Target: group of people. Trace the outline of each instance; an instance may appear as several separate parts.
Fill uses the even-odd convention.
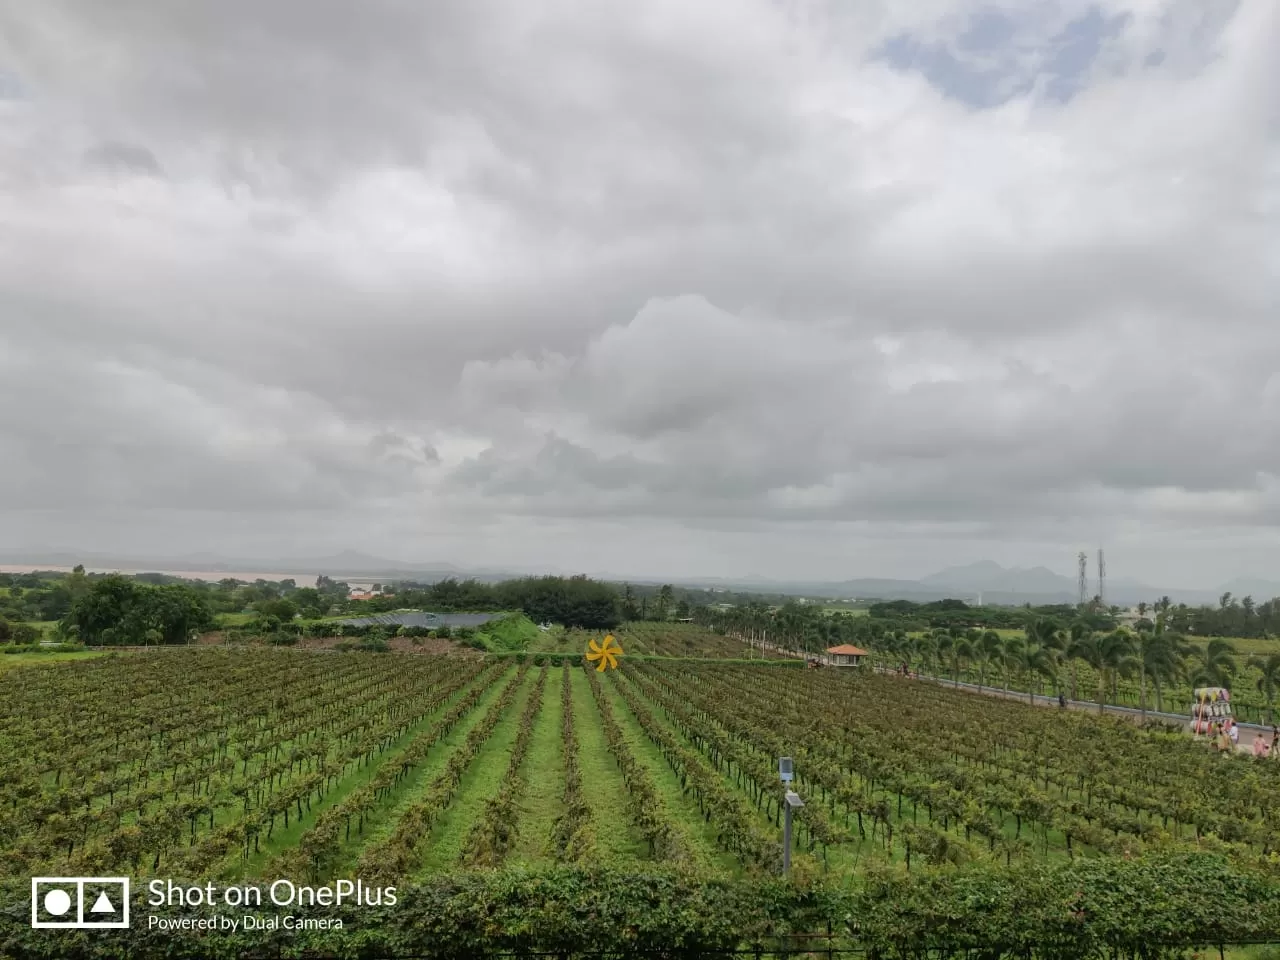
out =
[[[1239,727],[1232,717],[1210,722],[1207,732],[1210,742],[1221,752],[1229,752],[1235,750],[1239,741]]]
[[[1228,717],[1222,720],[1215,720],[1208,724],[1207,728],[1201,727],[1195,732],[1207,734],[1209,741],[1221,752],[1232,752],[1239,746],[1240,726],[1233,718]],[[1270,737],[1261,733],[1254,737],[1251,750],[1253,756],[1259,758],[1280,757],[1280,729],[1273,724]]]
[[[1262,758],[1273,757],[1280,758],[1280,728],[1273,725],[1269,741],[1264,735],[1257,735],[1254,740],[1252,750],[1253,756]]]

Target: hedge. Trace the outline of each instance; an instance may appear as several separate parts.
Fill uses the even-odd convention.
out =
[[[136,888],[131,931],[51,931],[29,929],[29,885],[25,880],[0,883],[0,956],[46,960],[118,960],[123,957],[232,958],[251,951],[290,958],[308,950],[351,958],[409,956],[447,960],[495,952],[661,951],[686,953],[777,945],[794,934],[833,934],[820,948],[858,947],[871,959],[951,956],[1072,958],[1113,953],[1149,958],[1178,956],[1194,946],[1280,940],[1280,883],[1273,874],[1243,868],[1218,855],[1200,854],[1127,860],[1106,858],[945,873],[877,871],[847,886],[821,881],[788,883],[779,879],[709,879],[678,872],[635,873],[603,868],[558,867],[539,871],[513,870],[460,872],[399,889],[397,906],[372,908],[270,908],[269,913],[343,918],[344,930],[311,932],[161,933],[147,930],[147,914],[210,916],[210,909],[146,908],[144,891]],[[222,907],[216,911],[242,917],[245,909]]]

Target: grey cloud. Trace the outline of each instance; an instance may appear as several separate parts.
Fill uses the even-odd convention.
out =
[[[127,540],[148,515],[207,543],[270,543],[273,536],[419,557],[444,543],[460,563],[544,552],[548,566],[596,556],[597,534],[636,545],[631,569],[680,551],[706,565],[838,563],[835,529],[887,556],[894,536],[960,550],[1068,551],[1073,538],[1127,537],[1134,556],[1171,564],[1149,532],[1275,526],[1279,290],[1277,100],[1268,81],[1278,8],[1262,0],[1203,7],[1187,0],[980,4],[973,0],[892,4],[661,2],[605,9],[562,0],[543,2],[185,4],[52,0],[36,5],[0,4],[0,71],[21,80],[23,94],[0,103],[0,524],[29,538]],[[892,68],[876,55],[895,37],[951,53],[1011,95],[989,110],[962,104],[940,75]],[[1055,62],[1073,35],[1092,23],[1075,63]],[[1048,75],[1072,78],[1070,96],[1046,88]]]
[[[109,141],[96,145],[85,152],[84,159],[89,166],[113,172],[122,172],[140,174],[151,176],[162,176],[162,170],[154,154],[144,146],[133,144]]]

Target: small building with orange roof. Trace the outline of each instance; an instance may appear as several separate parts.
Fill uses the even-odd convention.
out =
[[[849,644],[844,644],[826,649],[828,662],[835,666],[861,666],[863,659],[869,655],[867,651]]]

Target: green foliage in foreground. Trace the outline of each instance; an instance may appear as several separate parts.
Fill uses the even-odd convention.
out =
[[[871,875],[859,885],[843,889],[816,882],[707,880],[672,872],[637,873],[563,867],[538,872],[498,871],[462,872],[399,890],[397,906],[376,908],[272,908],[269,913],[342,918],[342,931],[202,933],[149,933],[144,895],[137,892],[132,931],[31,931],[26,878],[0,885],[0,955],[17,958],[234,957],[251,950],[287,957],[322,950],[353,957],[397,955],[454,958],[494,951],[709,950],[776,945],[788,935],[833,932],[831,946],[862,947],[870,957],[924,957],[979,950],[981,957],[1082,957],[1117,950],[1149,958],[1180,956],[1190,947],[1280,938],[1280,879],[1236,866],[1213,854],[1130,860],[1099,858],[1058,865],[1028,864],[1009,870]],[[208,917],[210,909],[156,908],[158,915]],[[218,911],[239,918],[246,910],[223,907]]]

